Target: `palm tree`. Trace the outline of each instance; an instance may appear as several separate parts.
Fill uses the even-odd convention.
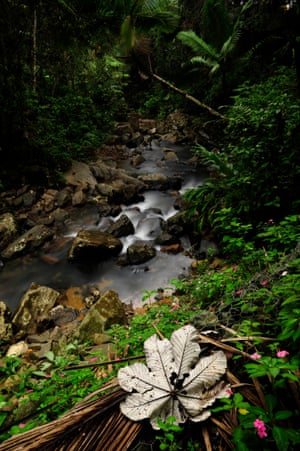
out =
[[[193,30],[181,31],[177,34],[177,38],[182,41],[183,44],[191,48],[197,55],[191,58],[190,62],[193,64],[202,64],[208,67],[210,76],[220,71],[221,75],[223,91],[226,91],[227,85],[226,75],[229,69],[230,61],[234,51],[235,51],[241,34],[241,27],[242,17],[244,13],[252,4],[252,0],[245,3],[234,25],[231,33],[225,40],[219,49],[214,45],[207,42],[196,34]],[[222,16],[218,19],[222,21]],[[212,1],[211,3],[212,7],[213,7]]]
[[[177,0],[116,0],[109,2],[105,1],[99,2],[104,4],[98,8],[98,14],[106,19],[110,18],[120,24],[120,37],[121,47],[123,55],[128,56],[134,52],[138,52],[143,45],[146,36],[154,29],[164,33],[171,33],[175,31],[179,22],[179,10]]]

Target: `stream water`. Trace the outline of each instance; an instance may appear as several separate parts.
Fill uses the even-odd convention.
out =
[[[187,274],[191,261],[190,257],[183,254],[173,255],[161,252],[157,246],[157,255],[145,264],[125,267],[119,266],[114,258],[90,267],[86,265],[81,267],[72,264],[67,261],[67,254],[72,240],[80,229],[94,229],[105,230],[108,226],[109,218],[100,218],[95,206],[88,205],[78,211],[78,216],[69,221],[68,229],[62,241],[63,245],[51,254],[49,258],[27,256],[13,261],[7,262],[0,274],[0,300],[4,300],[12,311],[17,307],[22,295],[33,282],[60,290],[71,287],[98,287],[102,293],[106,289],[112,289],[118,292],[121,300],[134,305],[140,305],[144,292],[163,288],[170,287],[170,281],[178,276]],[[131,167],[126,160],[121,163],[123,168],[132,173],[163,173],[167,175],[181,175],[183,182],[180,194],[188,188],[201,184],[206,177],[205,171],[200,171],[190,163],[191,151],[188,146],[177,146],[166,143],[160,143],[144,149],[143,154],[145,161],[138,169]],[[126,214],[134,224],[135,230],[134,234],[122,239],[124,247],[122,253],[132,243],[137,240],[152,242],[161,231],[160,223],[177,212],[173,206],[177,196],[172,192],[148,191],[144,193],[144,200],[129,206],[124,206],[121,214]],[[166,146],[176,153],[178,160],[174,161],[163,161],[164,150]],[[182,245],[186,250],[189,246],[188,238],[182,238]]]

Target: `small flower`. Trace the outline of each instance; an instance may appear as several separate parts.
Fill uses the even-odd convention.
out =
[[[268,435],[266,429],[266,427],[264,421],[260,420],[261,419],[256,419],[253,424],[257,431],[257,435],[261,438],[266,438]]]
[[[258,359],[260,359],[262,356],[259,354],[255,352],[256,353],[253,353],[250,357],[255,360]]]
[[[288,274],[288,270],[287,272],[286,270],[282,272],[281,275],[282,276],[286,276]]]
[[[275,221],[273,219],[269,219],[268,222],[269,223],[273,223]]]
[[[93,362],[97,360],[97,357],[93,357],[89,359],[89,362]]]
[[[229,387],[230,388],[225,389],[225,392],[230,395],[233,395],[234,394],[233,390]]]
[[[238,410],[241,415],[247,415],[249,412],[247,409],[241,408],[239,409]]]
[[[33,392],[33,389],[28,389],[27,392],[29,393]]]
[[[284,358],[289,355],[289,352],[285,350],[281,350],[283,351],[278,351],[276,355],[278,358]]]
[[[243,290],[240,290],[236,291],[237,296],[238,295],[241,295],[243,292]]]
[[[60,377],[64,378],[62,377],[65,377],[65,375],[66,374],[62,373],[61,372]]]
[[[47,379],[51,378],[51,374],[45,374],[45,376],[43,376]]]
[[[269,281],[265,280],[261,282],[261,286],[265,286],[269,283],[267,282]]]
[[[24,423],[20,423],[19,426],[20,429],[23,429],[24,428],[26,424]]]
[[[173,305],[169,310],[169,312],[172,312],[180,308],[181,307],[177,304]]]

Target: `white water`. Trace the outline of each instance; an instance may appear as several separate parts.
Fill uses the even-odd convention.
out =
[[[135,305],[139,305],[145,292],[170,286],[170,281],[181,275],[186,275],[192,260],[184,254],[172,255],[160,252],[157,245],[157,256],[145,264],[135,266],[123,267],[116,264],[116,260],[112,259],[92,266],[79,267],[67,261],[67,253],[72,240],[80,229],[93,229],[106,230],[112,222],[119,218],[113,218],[99,217],[96,207],[88,207],[78,211],[78,217],[69,221],[68,229],[64,237],[65,245],[54,250],[46,257],[26,257],[7,263],[0,274],[0,299],[7,303],[11,310],[15,309],[19,302],[22,295],[33,282],[60,290],[73,286],[87,288],[95,285],[102,291],[113,289],[119,293],[120,299],[127,303],[131,302]],[[177,196],[173,193],[156,191],[146,191],[144,195],[144,200],[129,206],[124,206],[120,214],[126,214],[133,223],[135,230],[135,234],[122,238],[124,247],[123,254],[129,245],[139,240],[146,241],[152,244],[161,231],[160,223],[177,213],[173,206]],[[161,149],[157,145],[154,151],[147,151],[151,157],[140,167],[139,171],[145,173],[154,172],[155,167],[158,173],[164,172],[169,175],[178,174],[183,175],[184,180],[180,193],[185,191],[202,183],[205,177],[203,173],[196,173],[194,169],[186,164],[170,162],[170,166],[166,163],[157,165],[160,161]],[[186,249],[189,245],[188,238],[183,236],[182,244]],[[183,148],[177,148],[179,154]]]

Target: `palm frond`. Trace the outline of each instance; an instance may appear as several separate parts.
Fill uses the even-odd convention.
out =
[[[194,64],[203,64],[207,66],[212,68],[212,70],[217,66],[219,67],[218,63],[215,62],[217,61],[212,60],[212,59],[200,56],[194,56],[196,57],[192,57],[190,61]]]
[[[177,38],[182,41],[183,44],[186,45],[192,49],[195,53],[205,56],[205,55],[215,59],[219,59],[219,55],[215,48],[213,47],[198,36],[197,35],[194,31],[190,30],[186,31],[181,31],[177,34]]]

